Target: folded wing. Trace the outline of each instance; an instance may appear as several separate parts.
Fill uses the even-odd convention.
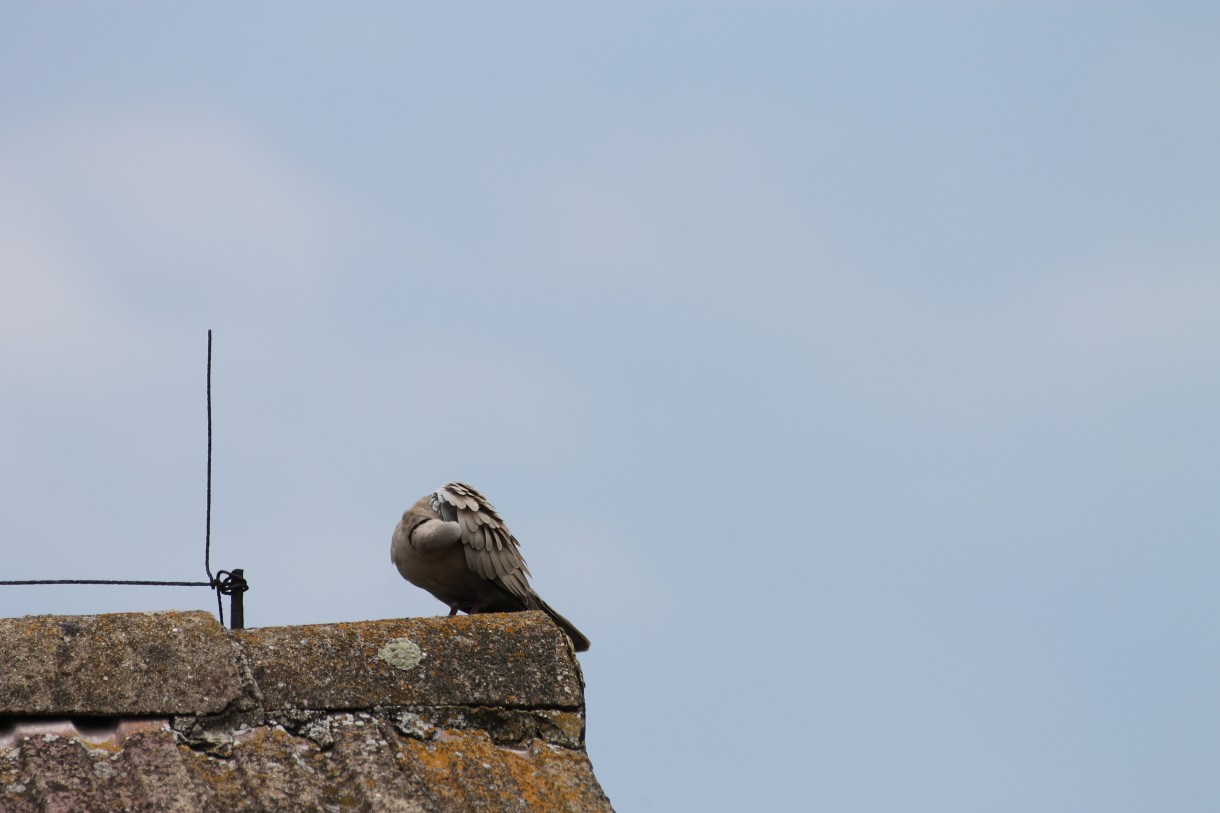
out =
[[[533,607],[534,594],[528,583],[529,570],[519,550],[519,543],[493,507],[483,495],[471,486],[457,481],[445,484],[432,495],[432,507],[445,521],[456,521],[461,529],[461,537],[467,565],[480,576],[498,583],[527,607]]]

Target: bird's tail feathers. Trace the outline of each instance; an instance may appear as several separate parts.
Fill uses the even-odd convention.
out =
[[[590,647],[590,640],[574,626],[569,620],[549,606],[546,602],[535,594],[532,598],[537,603],[536,609],[542,610],[552,618],[555,622],[567,635],[571,640],[576,652],[586,652]]]

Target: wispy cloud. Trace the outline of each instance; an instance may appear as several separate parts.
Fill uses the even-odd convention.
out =
[[[48,366],[58,375],[85,366],[68,360],[88,356],[90,346],[113,345],[124,334],[130,339],[163,325],[222,312],[256,320],[275,307],[296,307],[318,295],[333,271],[340,235],[356,223],[350,206],[262,144],[250,130],[234,119],[194,112],[161,112],[62,119],[28,128],[0,142],[0,257],[5,269],[5,295],[0,306],[0,371]],[[157,308],[141,306],[155,296]]]

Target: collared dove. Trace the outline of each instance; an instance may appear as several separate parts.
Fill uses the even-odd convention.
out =
[[[540,610],[548,614],[569,636],[577,652],[586,651],[591,643],[585,636],[534,592],[527,581],[529,570],[519,551],[519,543],[485,497],[473,487],[460,482],[449,482],[436,491],[421,498],[404,513],[392,536],[391,559],[404,579],[430,593],[450,607],[450,617],[460,611],[469,613]]]

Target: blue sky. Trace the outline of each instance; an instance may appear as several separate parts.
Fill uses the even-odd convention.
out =
[[[0,529],[10,555],[6,578],[201,578],[205,332],[216,330],[214,566],[248,571],[247,623],[259,626],[440,614],[445,607],[400,579],[388,559],[389,534],[404,507],[450,478],[485,491],[520,538],[539,592],[587,633],[588,749],[618,810],[935,811],[1213,811],[1220,802],[1217,460],[1220,456],[1220,12],[1213,3],[869,1],[801,4],[257,4],[9,4],[0,33]],[[215,607],[207,590],[3,588],[0,615]]]

